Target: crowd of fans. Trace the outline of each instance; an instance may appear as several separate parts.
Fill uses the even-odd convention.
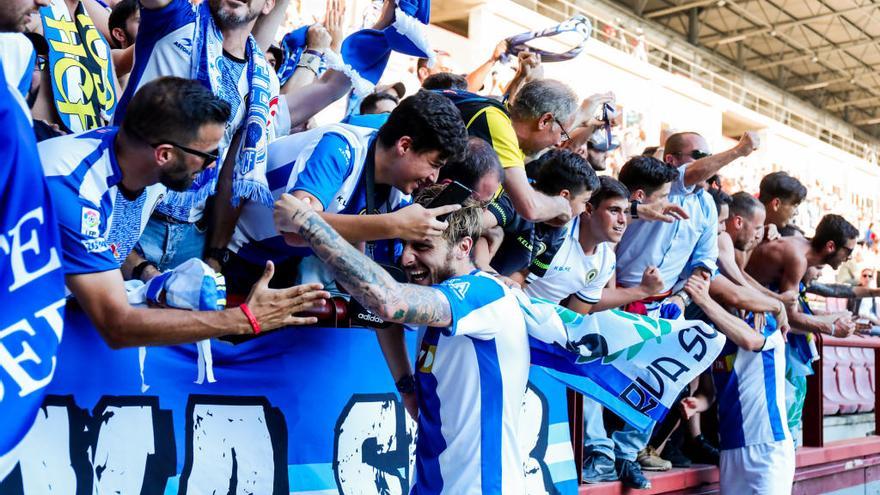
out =
[[[178,344],[320,322],[329,296],[345,291],[378,320],[426,327],[414,373],[398,325],[376,332],[408,412],[419,418],[418,487],[450,493],[480,492],[480,435],[499,435],[499,484],[482,493],[519,493],[522,488],[515,426],[528,371],[528,348],[512,290],[551,301],[588,315],[615,309],[669,319],[703,319],[728,337],[728,346],[715,365],[683,392],[678,407],[650,435],[625,425],[611,431],[598,403],[585,399],[586,461],[582,470],[587,483],[617,480],[634,489],[651,487],[643,470],[660,471],[694,462],[720,464],[722,489],[777,494],[791,489],[800,406],[806,378],[815,355],[811,333],[846,337],[880,323],[875,287],[866,281],[814,284],[819,269],[836,269],[870,242],[846,219],[819,202],[806,238],[792,219],[799,206],[813,205],[814,191],[786,172],[771,172],[749,187],[722,187],[724,167],[761,146],[757,134],[748,131],[728,150],[713,152],[698,131],[679,132],[643,150],[632,151],[644,136],[621,131],[622,114],[613,94],[597,94],[580,101],[568,85],[543,77],[540,58],[521,52],[515,77],[495,96],[490,70],[507,49],[502,41],[488,61],[469,74],[445,73],[443,61],[413,60],[423,89],[410,95],[402,85],[380,87],[362,99],[351,93],[353,76],[331,64],[333,55],[358,49],[343,28],[344,1],[329,0],[326,21],[278,34],[288,0],[211,0],[198,8],[186,0],[52,0],[14,0],[0,14],[2,31],[27,33],[0,38],[0,56],[7,82],[0,103],[8,154],[4,151],[3,233],[34,207],[48,230],[29,247],[38,255],[57,251],[55,293],[72,299],[111,347]],[[225,276],[229,307],[221,312],[130,306],[125,287],[149,283],[195,257]],[[58,29],[87,40],[77,110],[58,96],[57,66],[66,62],[46,30]],[[855,300],[853,311],[815,312],[804,294],[812,292]],[[347,94],[352,102],[343,122],[314,127],[311,117]],[[499,414],[488,419],[470,407],[481,400],[481,387],[500,393]],[[702,434],[700,418],[717,401],[719,436]],[[390,0],[377,13],[373,30],[385,30],[399,14]],[[13,321],[21,318],[10,291],[1,296]],[[0,274],[17,270],[14,257],[3,254]],[[27,193],[14,194],[12,184],[28,180]],[[629,156],[609,158],[623,140]],[[468,406],[453,413],[440,405],[452,403]],[[854,275],[873,277],[873,270],[849,269]],[[467,194],[450,202],[456,189]]]

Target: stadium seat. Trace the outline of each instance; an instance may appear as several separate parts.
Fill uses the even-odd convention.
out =
[[[867,365],[869,372],[870,387],[873,393],[875,393],[875,377],[876,373],[875,366],[875,353],[874,349],[866,348],[862,350],[866,357]]]
[[[865,365],[859,365],[852,366],[855,384],[855,390],[862,401],[870,404],[867,409],[860,409],[861,412],[869,412],[874,410],[875,397],[871,385],[869,376],[870,372],[869,368]]]
[[[824,361],[823,366],[823,415],[834,415],[840,412],[842,399],[839,394],[834,371],[834,365]]]
[[[855,379],[855,369],[858,365],[855,366],[849,363],[843,362],[839,362],[835,368],[835,374],[840,394],[846,401],[855,406],[856,409],[848,412],[866,412],[873,409],[873,402],[862,396],[857,391]],[[846,414],[846,412],[842,406],[841,412]]]

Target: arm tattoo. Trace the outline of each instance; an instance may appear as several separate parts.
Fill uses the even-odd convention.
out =
[[[308,242],[317,256],[334,269],[337,281],[347,289],[351,295],[366,307],[386,320],[402,323],[425,324],[433,326],[449,326],[452,321],[451,309],[448,300],[437,289],[409,284],[398,283],[382,268],[346,241],[313,210],[295,214],[306,216],[298,232],[301,237]]]
[[[845,284],[831,284],[814,282],[805,289],[811,293],[825,297],[842,298],[852,298],[856,297],[853,287]]]

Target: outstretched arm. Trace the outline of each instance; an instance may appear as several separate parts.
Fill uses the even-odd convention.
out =
[[[334,269],[337,281],[356,299],[368,309],[387,321],[444,327],[453,324],[450,303],[441,292],[433,288],[398,283],[382,268],[346,241],[305,202],[289,194],[283,194],[276,204],[276,208],[291,212],[291,217],[284,222],[285,229],[293,227],[298,235],[308,243],[314,252],[321,260]]]
[[[692,186],[711,177],[719,172],[722,168],[738,158],[747,156],[759,147],[760,141],[757,133],[750,131],[746,131],[742,136],[737,144],[733,147],[723,152],[699,159],[689,164],[685,172],[684,182],[687,187]]]

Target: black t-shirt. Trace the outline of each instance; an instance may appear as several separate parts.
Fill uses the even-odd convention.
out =
[[[564,240],[565,228],[552,227],[543,223],[536,224],[525,219],[517,213],[508,195],[505,193],[487,205],[486,209],[495,217],[498,224],[504,231],[504,240],[490,264],[498,273],[506,276],[527,268],[532,273],[539,277],[543,276],[549,266],[552,259]]]

